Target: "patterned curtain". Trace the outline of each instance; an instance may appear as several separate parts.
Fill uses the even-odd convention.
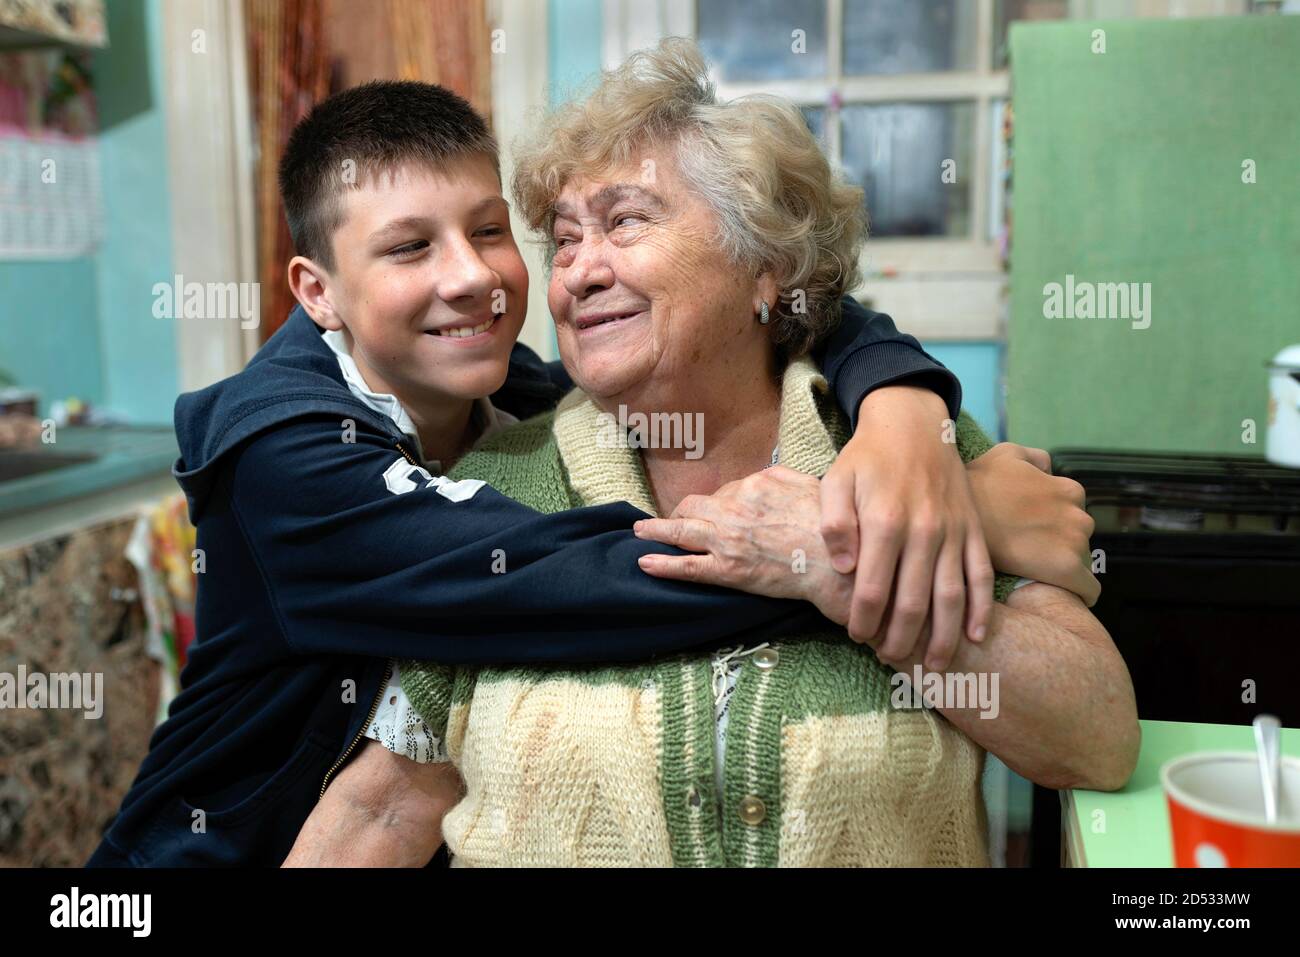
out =
[[[466,2],[462,0],[387,0],[396,64],[395,77],[440,84],[462,95],[490,122],[490,37],[482,2]]]
[[[286,283],[287,264],[294,250],[280,203],[276,178],[279,159],[293,126],[316,102],[333,92],[377,78],[410,79],[442,84],[463,96],[490,121],[490,36],[483,0],[245,0],[250,70],[259,155],[256,182],[263,341],[282,325],[295,303]]]
[[[292,128],[313,104],[329,94],[330,59],[324,36],[322,8],[318,0],[245,0],[249,48],[249,67],[259,160],[255,176],[258,244],[258,272],[261,285],[262,321],[260,327],[264,340],[282,325],[294,303],[285,279],[288,261],[293,255],[291,239],[279,200],[276,178],[278,161]]]

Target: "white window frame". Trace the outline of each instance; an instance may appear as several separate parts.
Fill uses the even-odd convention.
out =
[[[519,217],[509,192],[514,170],[514,143],[517,138],[530,133],[537,118],[549,105],[549,0],[487,0],[489,31],[500,29],[505,48],[502,53],[492,55],[491,78],[492,126],[499,145],[503,187],[512,205],[511,218],[512,231],[530,277],[527,318],[519,339],[547,361],[559,358],[546,295],[548,276],[544,249],[535,235]]]

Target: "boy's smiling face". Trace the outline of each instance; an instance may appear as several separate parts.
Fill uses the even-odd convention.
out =
[[[305,308],[322,328],[346,330],[354,360],[372,391],[395,394],[411,410],[448,399],[474,399],[492,394],[504,383],[510,354],[526,315],[528,275],[511,232],[508,208],[494,167],[487,158],[470,157],[456,161],[440,172],[409,163],[390,173],[366,177],[342,193],[343,222],[333,235],[334,268],[328,272],[308,260],[291,279]]]

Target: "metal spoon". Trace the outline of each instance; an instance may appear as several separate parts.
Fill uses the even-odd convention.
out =
[[[1254,719],[1253,724],[1262,785],[1266,820],[1270,823],[1275,823],[1278,818],[1278,805],[1280,782],[1280,720],[1273,715],[1259,715]]]

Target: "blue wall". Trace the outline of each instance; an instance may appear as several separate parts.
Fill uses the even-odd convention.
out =
[[[96,403],[103,401],[104,392],[96,296],[96,264],[92,257],[53,262],[0,262],[0,368],[24,387],[39,391],[42,412],[48,409],[49,401],[75,395]]]
[[[170,216],[167,149],[162,87],[161,0],[116,0],[108,5],[110,48],[95,58],[96,84],[101,114],[101,171],[105,213],[105,240],[97,260],[97,297],[107,405],[135,421],[170,423],[179,381],[174,321],[157,319],[152,316],[153,284],[172,279]]]
[[[0,366],[21,385],[41,393],[41,412],[48,411],[50,402],[75,395],[141,423],[169,423],[178,383],[175,325],[152,318],[152,285],[172,278],[166,135],[162,105],[161,0],[115,0],[107,6],[110,47],[94,55],[92,67],[100,117],[100,169],[104,219],[104,240],[94,255],[73,260],[0,262]]]
[[[965,409],[995,442],[1003,437],[1000,394],[1002,346],[995,342],[936,342],[924,342],[926,350],[956,374],[963,386],[963,404]]]
[[[548,10],[549,66],[549,91],[551,105],[562,103],[595,78],[602,66],[602,5],[600,0],[551,0]]]

